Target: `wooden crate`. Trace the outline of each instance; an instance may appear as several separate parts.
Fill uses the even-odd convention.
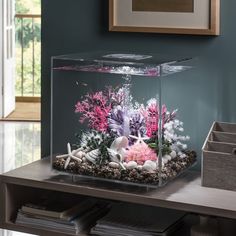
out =
[[[202,150],[202,185],[206,187],[210,187],[236,191],[236,124],[230,123],[214,122],[207,137]]]

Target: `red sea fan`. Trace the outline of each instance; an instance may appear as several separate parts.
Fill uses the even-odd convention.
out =
[[[86,120],[88,120],[88,126],[93,129],[103,132],[107,131],[108,126],[107,119],[109,113],[111,109],[111,97],[109,96],[112,96],[111,92],[107,93],[101,91],[94,93],[85,95],[85,96],[84,100],[80,101],[79,100],[75,106],[75,112],[78,113],[82,113],[81,117],[80,118],[80,122],[82,123]]]
[[[148,103],[146,107],[141,110],[141,114],[145,117],[146,129],[146,135],[149,137],[155,136],[157,133],[158,129],[159,115],[159,111],[158,104],[156,99],[151,99]],[[172,120],[176,117],[176,114],[177,110],[172,111],[174,112],[169,113],[165,104],[163,104],[162,107],[162,127],[164,127],[164,124]]]
[[[151,99],[148,103],[146,107],[144,108],[142,108],[141,113],[145,119],[146,127],[146,135],[150,137],[151,137],[156,134],[158,130],[158,126],[159,114],[157,101],[155,99]]]

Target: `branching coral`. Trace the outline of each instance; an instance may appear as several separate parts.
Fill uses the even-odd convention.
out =
[[[87,146],[90,150],[99,149],[102,154],[105,158],[108,157],[107,147],[111,144],[110,142],[116,137],[124,136],[128,138],[130,147],[125,161],[136,161],[139,163],[143,163],[147,160],[156,160],[159,149],[158,145],[159,141],[157,136],[159,121],[160,117],[162,118],[162,154],[169,154],[173,149],[177,152],[179,156],[183,155],[181,151],[187,148],[187,146],[183,141],[189,140],[188,136],[179,135],[178,133],[183,131],[183,123],[177,120],[176,117],[177,110],[170,112],[167,109],[166,105],[162,105],[161,116],[160,115],[158,100],[154,99],[150,99],[146,106],[137,102],[133,102],[133,98],[130,94],[130,87],[127,83],[123,87],[114,89],[108,86],[104,91],[100,91],[85,95],[83,99],[76,104],[75,109],[75,113],[81,113],[80,122],[88,121],[88,126],[96,131],[84,133],[81,139],[81,146]],[[147,144],[143,142],[134,144],[133,136],[148,137]]]
[[[158,123],[160,118],[159,111],[159,107],[158,103],[156,99],[151,99],[147,102],[147,106],[146,107],[142,106],[141,110],[141,114],[144,116],[146,125],[146,135],[150,137],[155,136],[157,135],[158,127]],[[177,110],[175,110],[172,112],[171,113],[167,111],[167,109],[166,105],[162,105],[162,109],[161,113],[162,119],[162,129],[166,123],[170,121],[174,120]]]
[[[82,113],[82,116],[80,117],[80,121],[82,124],[86,120],[88,121],[88,125],[91,129],[95,129],[99,131],[106,132],[108,127],[108,125],[107,121],[108,115],[114,105],[114,103],[116,104],[122,102],[122,94],[116,94],[115,89],[114,91],[111,87],[107,87],[107,88],[104,92],[102,91],[97,92],[90,94],[86,94],[82,101],[78,101],[76,105],[75,106],[75,112],[78,113]]]
[[[130,133],[131,135],[135,135],[137,136],[139,132],[143,137],[146,133],[145,122],[144,118],[141,114],[136,111],[126,111],[120,106],[118,106],[110,111],[108,118],[108,122],[109,130],[110,130],[117,134],[117,136],[124,136],[129,137]]]
[[[151,137],[156,135],[156,134],[158,130],[158,126],[159,114],[157,101],[154,99],[150,99],[152,100],[149,100],[145,110],[143,110],[143,115],[145,118],[146,122],[146,126],[147,136]]]
[[[111,110],[108,116],[108,124],[109,130],[113,132],[118,136],[124,136],[124,123],[126,116],[124,111],[121,106],[118,106]]]
[[[184,131],[183,126],[183,122],[180,121],[176,119],[172,121],[170,121],[164,125],[164,139],[171,143],[171,149],[176,151],[180,156],[183,155],[182,152],[183,149],[184,151],[187,147],[188,146],[184,143],[182,142],[187,141],[191,138],[189,136],[185,136],[177,134],[176,131],[178,132],[182,132]]]
[[[145,136],[146,132],[146,126],[144,117],[139,113],[137,112],[133,112],[133,114],[131,115],[129,124],[130,132],[131,135],[138,136],[140,134],[142,137]]]

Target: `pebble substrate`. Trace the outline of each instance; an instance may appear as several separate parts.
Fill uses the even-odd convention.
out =
[[[106,165],[96,165],[86,162],[79,164],[78,162],[71,160],[66,170],[64,169],[65,159],[56,159],[53,163],[53,168],[57,170],[73,174],[79,175],[83,175],[96,177],[117,180],[122,181],[126,181],[141,184],[145,184],[158,185],[159,181],[159,172],[157,169],[154,173],[136,169],[128,170],[115,169]],[[167,162],[162,169],[161,177],[164,182],[175,177],[189,167],[193,165],[196,161],[196,151],[185,151],[186,157],[182,158],[178,157],[178,156],[170,161]]]

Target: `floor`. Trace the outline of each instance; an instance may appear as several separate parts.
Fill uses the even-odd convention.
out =
[[[40,132],[41,128],[39,122],[18,122],[0,121],[0,174],[22,166],[39,159],[41,155],[40,154]],[[0,229],[0,236],[29,236],[29,234],[26,234],[15,232],[3,230]]]
[[[16,106],[15,110],[6,118],[2,120],[13,121],[40,121],[41,117],[41,103],[39,102],[16,102]]]

